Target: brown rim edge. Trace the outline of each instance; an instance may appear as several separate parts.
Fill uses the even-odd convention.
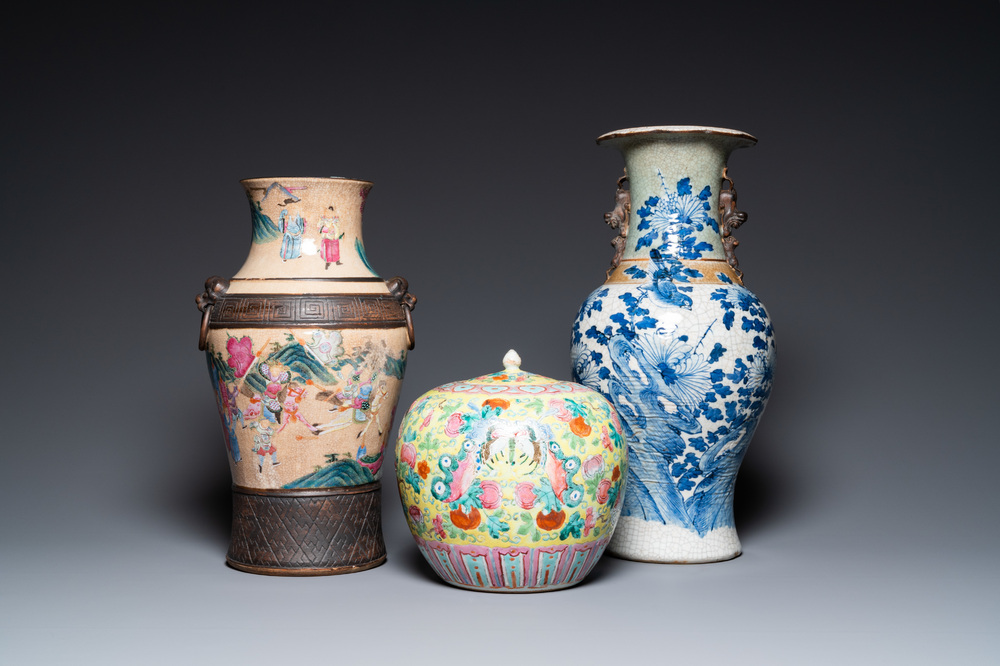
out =
[[[290,568],[270,567],[251,565],[236,562],[227,557],[226,562],[230,567],[243,572],[262,575],[297,577],[305,577],[335,575],[354,573],[371,569],[380,566],[386,562],[388,556],[384,555],[374,561],[363,564],[326,568]]]
[[[244,184],[256,181],[302,181],[325,182],[337,181],[342,182],[351,182],[365,185],[374,186],[374,182],[362,179],[358,179],[336,176],[294,176],[276,177],[268,176],[266,177],[254,177],[241,179],[239,183]]]
[[[290,488],[268,489],[245,487],[233,484],[232,488],[233,492],[249,495],[280,497],[320,497],[355,494],[360,494],[379,491],[381,484],[381,479],[369,483],[360,485],[325,488]]]
[[[747,141],[752,145],[757,143],[759,139],[748,133],[733,129],[703,126],[685,125],[676,125],[672,126],[651,126],[627,128],[606,133],[595,139],[598,144],[609,140],[623,138],[636,138],[646,136],[664,134],[672,135],[689,134],[697,134],[723,136]]]

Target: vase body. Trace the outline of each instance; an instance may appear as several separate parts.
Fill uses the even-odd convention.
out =
[[[620,512],[627,465],[626,446],[617,413],[602,395],[581,385],[553,380],[520,370],[520,361],[512,351],[504,360],[505,370],[465,381],[447,383],[420,396],[402,418],[396,452],[398,485],[408,524],[420,550],[437,574],[448,583],[471,590],[502,592],[529,592],[553,590],[575,585],[586,576],[606,548]]]
[[[252,242],[246,263],[232,279],[210,278],[198,303],[203,312],[200,348],[205,349],[233,479],[233,533],[227,561],[238,570],[277,575],[319,575],[359,571],[385,562],[385,549],[381,528],[381,465],[413,336],[410,312],[416,300],[406,292],[406,282],[398,277],[387,283],[372,270],[364,252],[361,217],[371,183],[341,178],[265,178],[242,181],[251,208]]]
[[[757,140],[743,132],[699,127],[661,127],[616,131],[598,140],[616,146],[624,155],[629,191],[619,190],[619,207],[605,218],[623,231],[608,280],[585,300],[572,330],[574,380],[602,392],[618,408],[629,445],[630,464],[623,511],[608,552],[633,560],[676,563],[713,562],[735,557],[742,551],[733,522],[733,491],[738,469],[770,393],[775,350],[772,327],[762,303],[744,285],[734,257],[732,230],[747,217],[735,209],[735,189],[723,189],[727,158],[734,148],[752,146]]]

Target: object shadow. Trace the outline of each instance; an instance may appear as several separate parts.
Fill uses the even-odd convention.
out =
[[[766,437],[755,437],[739,470],[734,493],[734,511],[735,525],[739,534],[743,536],[755,534],[775,525],[796,505],[798,492],[792,480],[773,465],[769,464],[766,457],[753,455],[754,449],[765,450],[769,449]]]
[[[399,563],[400,567],[412,575],[419,576],[428,581],[448,588],[452,588],[437,575],[431,567],[415,544],[409,546],[399,547],[394,556],[394,560]]]
[[[200,433],[193,427],[184,438],[181,433],[166,431],[165,436],[183,438],[183,446],[175,445],[175,450],[183,447],[180,458],[198,462],[183,470],[166,470],[158,477],[159,485],[155,493],[155,511],[187,537],[219,548],[223,556],[228,549],[232,522],[232,479],[217,422],[210,423]]]

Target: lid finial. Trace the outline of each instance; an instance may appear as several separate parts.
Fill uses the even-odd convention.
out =
[[[511,349],[505,355],[503,359],[504,368],[508,371],[520,371],[521,358],[520,357],[515,350]]]

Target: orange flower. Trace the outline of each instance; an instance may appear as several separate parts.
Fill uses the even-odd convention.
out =
[[[551,530],[558,529],[564,522],[566,518],[566,515],[564,511],[552,511],[547,513],[543,512],[539,512],[536,517],[536,523],[540,529],[549,531]]]
[[[620,477],[621,476],[620,469],[618,465],[616,465],[613,470],[612,479],[612,481],[617,481]]]
[[[485,400],[482,406],[488,406],[494,408],[507,409],[510,405],[509,401],[499,398],[494,398]]]
[[[474,506],[469,514],[465,514],[461,508],[454,510],[450,512],[450,517],[453,524],[460,529],[467,530],[476,528],[481,523],[481,516],[479,511]]]
[[[585,421],[582,416],[578,416],[569,421],[570,430],[575,434],[581,437],[588,437],[591,433],[592,429]]]
[[[429,464],[425,461],[420,461],[417,466],[417,471],[420,477],[426,480],[430,470]]]
[[[510,377],[506,374],[501,374],[499,375],[495,375],[493,378],[494,381],[503,381],[508,379]]]

